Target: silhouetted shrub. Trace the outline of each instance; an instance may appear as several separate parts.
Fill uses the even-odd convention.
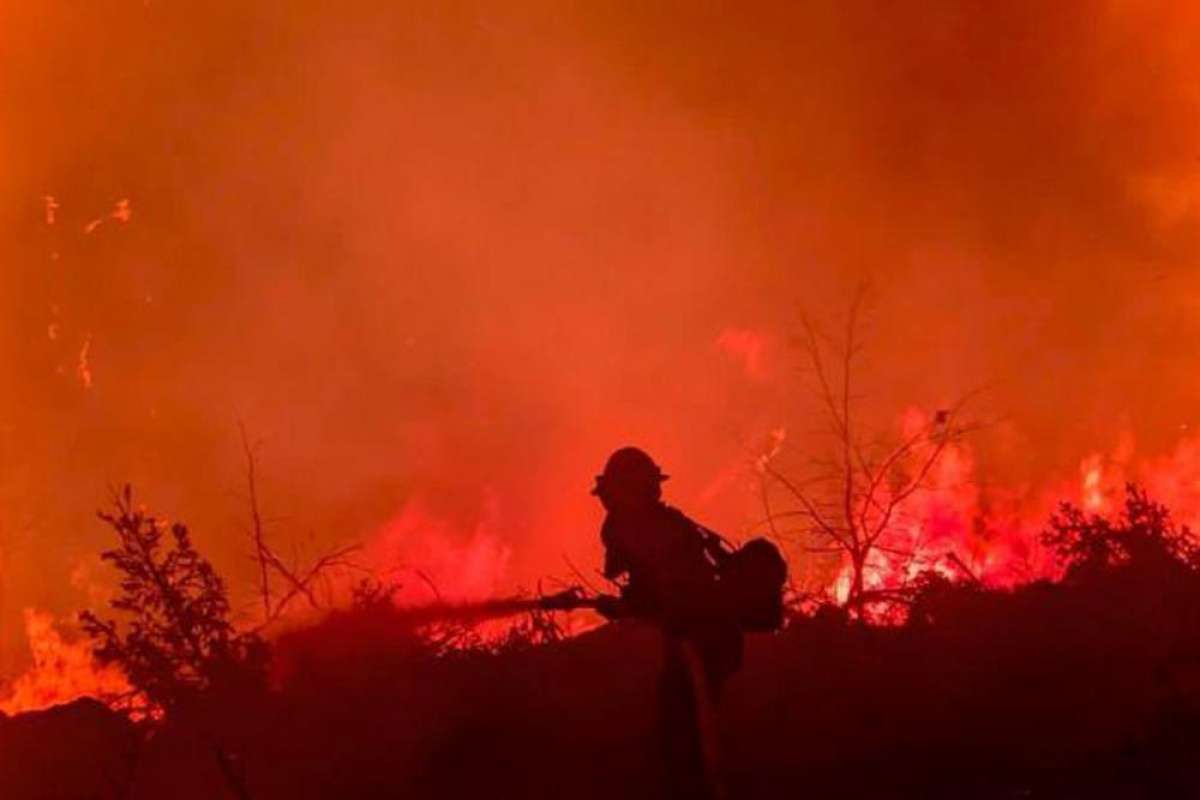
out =
[[[115,495],[113,511],[98,514],[117,534],[118,545],[100,555],[121,573],[120,593],[111,603],[112,608],[124,614],[125,620],[103,619],[91,610],[81,613],[82,628],[97,642],[96,655],[101,662],[118,664],[152,709],[166,710],[199,691],[215,686],[257,680],[264,674],[267,652],[265,644],[255,633],[237,633],[229,618],[230,610],[226,586],[209,562],[194,549],[187,527],[179,523],[168,525],[134,506],[131,488],[127,486]]]
[[[1063,503],[1051,518],[1048,529],[1042,535],[1043,543],[1052,548],[1065,571],[1065,580],[1078,580],[1096,576],[1118,566],[1134,564],[1145,566],[1174,564],[1194,572],[1200,572],[1200,550],[1189,527],[1177,525],[1166,507],[1151,500],[1142,488],[1128,483],[1124,508],[1119,516],[1111,520],[1094,514],[1090,515],[1069,503]]]

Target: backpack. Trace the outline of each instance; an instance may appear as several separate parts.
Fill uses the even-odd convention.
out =
[[[765,538],[754,538],[729,554],[719,566],[720,584],[740,627],[746,632],[769,632],[782,629],[784,619],[783,594],[788,574],[787,564],[777,546]]]

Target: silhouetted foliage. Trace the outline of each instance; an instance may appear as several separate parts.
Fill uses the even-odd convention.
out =
[[[1000,589],[943,567],[916,576],[886,598],[909,611],[904,625],[854,624],[851,609],[801,596],[789,626],[777,634],[748,637],[744,669],[731,682],[720,715],[731,796],[753,800],[778,798],[780,786],[798,786],[815,798],[1092,800],[1200,796],[1194,756],[1200,730],[1200,572],[1190,532],[1132,486],[1121,511],[1110,521],[1064,505],[1047,529],[1044,542],[1062,557],[1065,579]],[[248,697],[206,691],[200,713],[180,713],[142,742],[120,788],[126,800],[228,796],[270,800],[325,798],[560,797],[566,786],[575,799],[669,796],[655,746],[656,686],[663,651],[657,630],[631,620],[561,639],[534,617],[499,641],[464,622],[431,628],[428,618],[392,603],[393,586],[368,579],[355,592],[354,605],[284,631],[273,643],[272,692]],[[105,765],[122,764],[116,738],[49,749],[45,758],[16,764],[26,785],[37,786],[50,756],[60,763],[93,747]],[[0,720],[0,754],[35,739],[20,719]],[[55,732],[37,740],[55,744],[87,720],[42,718]],[[153,560],[158,565],[178,543],[164,526]]]
[[[1111,520],[1094,514],[1090,515],[1072,504],[1063,503],[1051,518],[1048,529],[1042,535],[1043,543],[1053,549],[1065,571],[1066,580],[1077,580],[1095,576],[1114,567],[1131,564],[1150,565],[1173,562],[1194,572],[1200,572],[1200,549],[1189,527],[1177,525],[1166,507],[1151,500],[1143,488],[1128,483],[1124,508],[1119,516]]]
[[[351,589],[351,608],[356,611],[369,612],[383,608],[388,609],[393,608],[393,597],[401,587],[394,583],[386,583],[373,576],[360,579]]]
[[[236,632],[229,618],[230,608],[224,581],[194,547],[187,527],[179,523],[168,525],[134,505],[131,488],[127,486],[114,496],[114,511],[98,513],[117,535],[118,545],[100,555],[122,574],[119,596],[110,602],[113,609],[126,615],[126,620],[104,619],[91,611],[81,613],[82,628],[97,642],[96,655],[101,662],[118,664],[152,707],[165,710],[203,689],[262,676],[266,661],[266,644],[254,634]]]

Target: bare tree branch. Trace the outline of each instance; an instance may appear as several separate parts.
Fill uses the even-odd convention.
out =
[[[808,516],[823,533],[840,542],[845,541],[843,534],[834,526],[826,520],[809,497],[786,477],[768,465],[764,465],[764,471],[787,489],[792,495],[805,509]]]
[[[244,423],[238,422],[243,450],[246,459],[248,498],[255,558],[259,566],[259,589],[263,610],[263,618],[260,629],[279,619],[297,597],[303,596],[312,608],[319,608],[322,604],[315,593],[319,584],[328,590],[328,572],[337,569],[357,569],[361,567],[349,559],[350,555],[360,550],[361,546],[356,543],[329,552],[319,557],[305,570],[287,566],[266,540],[264,519],[260,508],[257,484],[257,464],[255,448],[248,435]],[[272,585],[272,575],[279,577],[289,588],[277,599]],[[298,563],[299,559],[293,552],[293,561]]]
[[[872,554],[878,553],[913,564],[920,558],[917,548],[887,539],[903,518],[903,510],[915,493],[929,487],[936,467],[950,446],[972,428],[957,422],[966,397],[950,408],[938,412],[933,422],[891,444],[884,435],[864,436],[856,412],[855,385],[858,359],[863,351],[862,315],[869,287],[861,282],[854,292],[838,337],[827,335],[809,315],[801,314],[801,335],[797,337],[813,376],[815,397],[824,411],[832,445],[826,458],[811,459],[818,474],[800,482],[765,460],[760,465],[764,477],[760,499],[773,535],[779,536],[778,520],[800,517],[808,521],[818,541],[804,547],[806,552],[822,554],[844,553],[851,571],[851,588],[845,604],[860,608],[867,596],[880,594],[878,590],[865,591],[865,572],[873,567]],[[766,479],[778,484],[798,507],[776,509]],[[907,581],[909,570],[902,570],[902,581]]]
[[[251,530],[260,576],[260,591],[263,607],[264,618],[270,618],[271,598],[267,551],[263,530],[263,524],[258,502],[256,472],[256,463],[254,450],[249,440],[244,423],[239,421],[238,425],[246,461],[248,494],[252,526]]]

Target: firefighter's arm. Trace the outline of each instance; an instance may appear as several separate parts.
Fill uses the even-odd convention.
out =
[[[628,615],[626,605],[620,597],[612,595],[600,595],[594,599],[594,605],[596,612],[610,620],[618,619]]]
[[[601,540],[605,549],[603,575],[607,580],[614,581],[629,570],[629,564],[620,546],[614,539],[607,521],[601,532]]]
[[[699,530],[702,537],[704,550],[716,565],[720,568],[732,556],[732,552],[724,537],[700,526]]]
[[[601,540],[605,548],[603,574],[604,578],[618,586],[624,593],[624,584],[620,580],[629,573],[630,564],[614,533],[610,520],[606,520],[601,530]],[[601,594],[593,600],[593,606],[598,613],[611,620],[617,619],[629,615],[628,605],[622,596],[608,595]]]
[[[603,571],[603,575],[607,580],[614,581],[624,574],[628,571],[628,566],[625,560],[615,548],[610,546],[606,548]]]

